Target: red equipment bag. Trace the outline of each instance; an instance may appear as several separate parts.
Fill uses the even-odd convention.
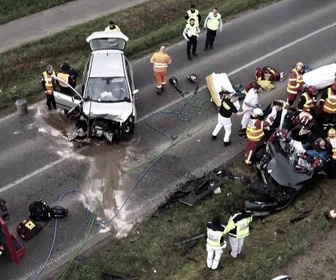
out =
[[[23,239],[26,241],[30,240],[33,237],[39,233],[43,227],[40,225],[34,222],[30,219],[26,219],[18,224],[17,229],[17,231],[21,237]]]

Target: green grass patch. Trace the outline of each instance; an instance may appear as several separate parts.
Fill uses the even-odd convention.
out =
[[[39,81],[42,72],[47,64],[52,64],[56,70],[63,61],[69,61],[72,66],[81,72],[89,55],[89,48],[85,40],[92,32],[104,29],[111,18],[120,26],[122,31],[130,38],[126,53],[129,58],[133,59],[156,50],[161,44],[171,44],[182,39],[181,33],[185,24],[184,13],[190,6],[190,1],[184,0],[152,0],[145,3],[80,25],[59,33],[0,54],[0,117],[15,109],[14,103],[17,98],[27,98],[28,104],[44,98]],[[256,8],[276,1],[273,0],[224,0],[218,1],[211,0],[207,1],[193,1],[202,13],[203,21],[207,14],[216,5],[224,19],[228,20],[247,10]]]
[[[0,24],[5,24],[11,21],[33,14],[53,7],[70,2],[75,0],[52,0],[54,1],[46,0],[0,0],[0,11],[1,9],[0,18]]]
[[[226,210],[226,205],[247,195],[250,191],[246,186],[230,181],[223,186],[221,194],[211,196],[192,207],[180,203],[174,208],[163,211],[156,211],[150,218],[137,228],[132,231],[127,238],[119,239],[112,238],[94,251],[86,261],[80,262],[74,262],[64,279],[99,279],[102,272],[110,274],[132,277],[139,279],[167,279],[171,280],[186,279],[195,279],[268,280],[278,271],[290,263],[296,256],[305,254],[310,251],[313,245],[336,225],[332,222],[326,221],[322,212],[328,209],[329,205],[333,205],[336,193],[333,180],[324,180],[316,187],[303,194],[285,210],[273,214],[264,219],[254,219],[250,236],[246,238],[242,255],[234,261],[228,254],[229,244],[222,256],[223,270],[213,272],[206,268],[206,258],[205,239],[201,239],[187,255],[183,256],[184,245],[173,245],[177,241],[206,231],[206,224],[216,213],[221,216],[222,221],[228,220],[230,214]],[[334,256],[328,255],[321,261],[325,266],[326,270],[334,265],[335,260]],[[304,211],[314,209],[305,219],[293,223],[289,221]],[[323,279],[323,275],[316,273],[316,279]],[[237,163],[236,168],[245,169]]]

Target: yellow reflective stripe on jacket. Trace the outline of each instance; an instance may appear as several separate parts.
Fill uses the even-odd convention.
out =
[[[297,94],[298,89],[301,83],[302,83],[302,79],[298,77],[300,77],[300,76],[296,69],[294,69],[291,71],[296,73],[296,77],[294,78],[291,77],[291,75],[289,75],[289,79],[288,83],[287,92],[293,94]],[[294,83],[295,81],[295,85]]]
[[[264,132],[263,128],[264,122],[261,122],[261,127],[257,129],[255,126],[256,121],[255,120],[252,124],[248,124],[246,131],[247,138],[252,141],[260,141],[260,139],[264,136]]]
[[[313,106],[313,100],[306,92],[302,95],[304,96],[306,101],[304,105],[303,106],[303,111],[308,112],[310,112],[310,110]]]
[[[323,107],[323,111],[330,114],[335,114],[336,112],[336,96],[331,90],[331,88],[328,88],[328,97],[325,99]]]
[[[207,228],[207,244],[208,244],[213,247],[220,247],[221,245],[221,241],[220,243],[221,238],[224,234],[224,232],[219,231],[215,231],[209,228]]]

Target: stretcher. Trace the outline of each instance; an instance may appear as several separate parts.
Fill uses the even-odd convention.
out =
[[[315,86],[318,90],[323,89],[329,86],[333,83],[335,82],[336,64],[336,63],[326,65],[315,69],[304,74],[303,75],[303,82],[309,86]]]
[[[216,74],[218,73],[211,73],[213,74],[206,76],[206,81],[207,87],[210,93],[212,100],[218,107],[221,106],[221,99],[219,93],[219,92],[224,91],[226,91],[230,93],[236,93],[236,92],[231,83],[226,73],[222,73]],[[239,101],[238,101],[234,103],[238,111],[240,109],[240,105]]]

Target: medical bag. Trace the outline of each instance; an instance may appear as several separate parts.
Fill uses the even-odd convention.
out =
[[[40,232],[43,227],[30,219],[26,219],[18,224],[17,229],[18,234],[26,241],[29,240]]]

